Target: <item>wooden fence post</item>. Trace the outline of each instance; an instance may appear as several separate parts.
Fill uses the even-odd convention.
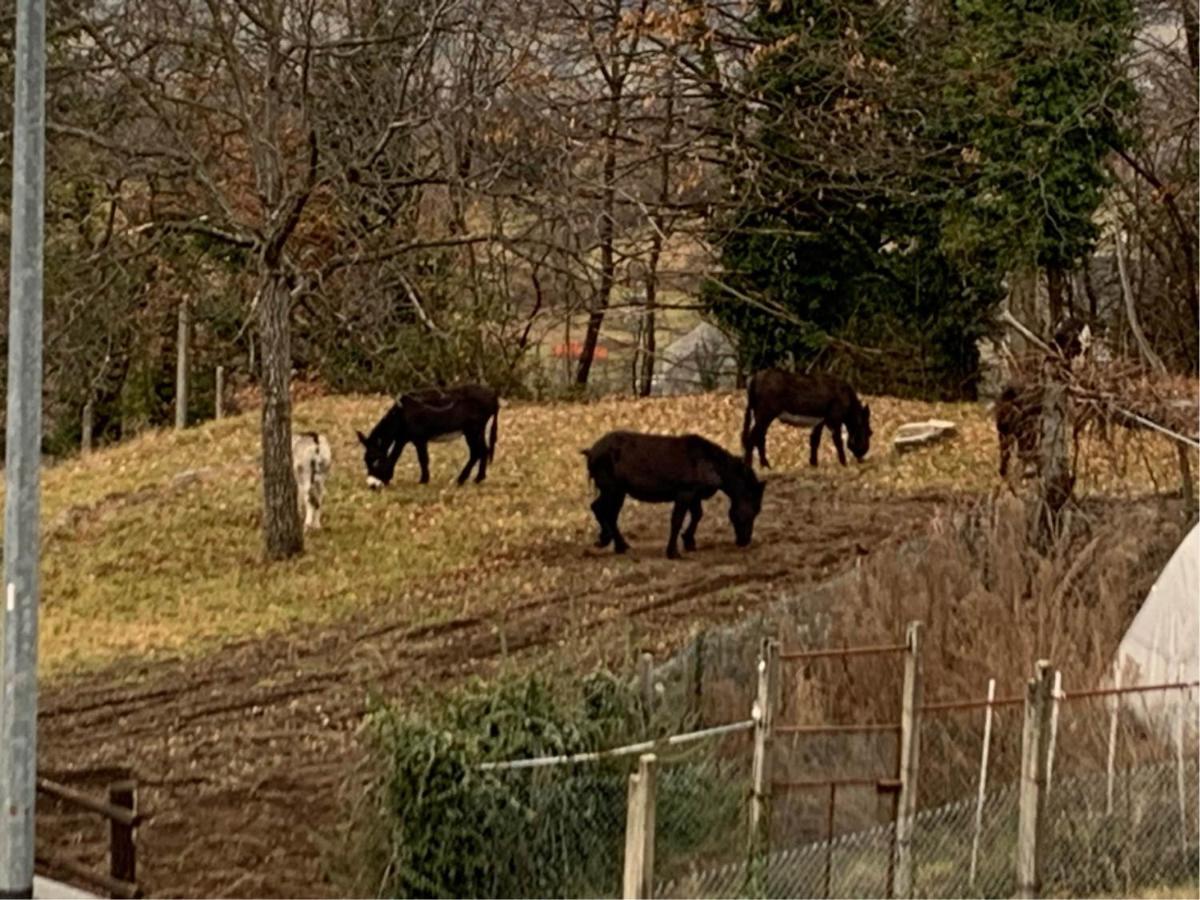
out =
[[[644,754],[639,757],[638,772],[630,775],[628,792],[624,863],[623,896],[626,900],[642,900],[653,896],[656,788],[656,758],[654,754]]]
[[[90,454],[93,448],[94,414],[94,405],[93,398],[89,397],[85,403],[82,411],[81,428],[81,455],[86,455]]]
[[[756,698],[750,716],[755,721],[751,798],[749,824],[749,853],[751,860],[766,854],[769,846],[771,783],[770,751],[773,737],[774,710],[779,672],[778,641],[769,638],[762,641],[758,666],[758,681]]]
[[[913,621],[907,627],[900,733],[900,789],[895,820],[894,877],[892,896],[903,898],[911,897],[913,892],[913,867],[912,844],[918,786],[922,684],[920,660],[922,623]]]
[[[175,411],[175,430],[184,430],[187,425],[188,391],[190,345],[190,310],[188,300],[182,299],[178,303],[177,338],[177,355]]]
[[[1016,852],[1017,880],[1017,898],[1039,898],[1042,887],[1046,794],[1046,780],[1049,758],[1050,723],[1053,701],[1054,672],[1048,660],[1038,660],[1036,677],[1028,682],[1024,710],[1024,723],[1022,739],[1022,769],[1019,790],[1018,838]]]
[[[643,720],[645,727],[649,728],[652,721],[655,703],[653,676],[653,654],[644,651],[640,656],[638,662],[638,683],[643,712]]]
[[[135,846],[136,824],[124,824],[115,820],[110,820],[110,874],[114,878],[131,883],[136,883],[136,853]],[[136,783],[130,779],[109,784],[109,801],[112,805],[129,809],[132,814],[137,815],[137,790]]]
[[[215,375],[215,420],[223,419],[224,409],[224,366],[217,365]]]

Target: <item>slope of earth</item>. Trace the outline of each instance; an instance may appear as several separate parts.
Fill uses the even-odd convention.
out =
[[[154,895],[301,896],[329,894],[321,853],[345,819],[344,788],[355,769],[357,728],[370,693],[415,700],[472,674],[488,675],[500,665],[575,673],[622,661],[632,647],[666,655],[700,627],[751,615],[777,595],[850,566],[858,555],[919,531],[945,503],[995,486],[993,438],[982,408],[874,401],[875,433],[884,440],[902,420],[939,415],[962,423],[962,437],[934,451],[896,459],[881,439],[869,462],[841,469],[826,445],[819,470],[807,469],[807,433],[778,428],[769,437],[774,465],[752,548],[733,548],[723,499],[708,504],[698,553],[675,564],[663,559],[667,508],[629,504],[621,522],[634,548],[626,558],[591,549],[590,492],[578,451],[611,427],[700,432],[733,447],[741,422],[741,398],[728,394],[655,401],[611,400],[588,405],[510,405],[502,411],[495,467],[486,484],[458,489],[449,484],[465,456],[460,443],[433,445],[433,485],[417,486],[413,461],[407,456],[391,489],[374,495],[365,488],[353,427],[368,428],[386,405],[377,398],[324,398],[299,405],[296,427],[326,429],[334,443],[335,467],[322,530],[301,560],[272,567],[260,564],[254,417],[215,423],[177,435],[160,433],[47,472],[42,663],[49,680],[42,692],[40,764],[48,770],[130,766],[139,774],[150,819],[140,832],[139,878]],[[44,847],[102,860],[102,843],[87,843],[49,821],[38,836]],[[1104,469],[1092,487],[1116,484],[1121,473]]]
[[[43,508],[45,529],[40,657],[43,673],[53,677],[121,659],[198,652],[232,638],[269,635],[299,625],[335,621],[378,604],[407,616],[411,625],[434,625],[472,612],[475,595],[502,572],[509,598],[543,594],[562,585],[560,571],[541,564],[565,547],[572,554],[592,538],[591,491],[579,451],[612,427],[678,433],[694,430],[732,449],[739,443],[743,399],[730,393],[655,400],[610,399],[590,404],[510,404],[501,411],[496,461],[485,484],[456,488],[452,480],[467,457],[461,441],[432,445],[432,485],[419,486],[411,448],[402,458],[390,490],[369,492],[354,429],[368,430],[387,407],[381,398],[321,398],[297,404],[296,428],[325,430],[333,443],[334,465],[323,517],[325,530],[309,537],[306,555],[295,561],[267,567],[260,560],[257,415],[251,414],[175,433],[156,433],[46,471]],[[818,470],[807,467],[807,432],[776,425],[767,438],[774,478],[782,472],[821,493],[836,485],[894,498],[924,491],[985,491],[997,487],[995,437],[983,406],[935,405],[877,399],[872,403],[875,446],[864,464],[839,468],[827,439]],[[1173,486],[1171,450],[1160,441],[1117,430],[1124,452],[1084,457],[1079,490],[1134,493]],[[961,423],[960,438],[935,449],[896,458],[887,443],[899,423],[933,416]],[[661,554],[668,511],[629,505],[622,521],[631,523],[638,558]],[[699,533],[711,545],[731,537],[719,496]],[[609,576],[602,565],[588,577],[601,582]],[[438,593],[449,582],[461,585],[457,591]]]

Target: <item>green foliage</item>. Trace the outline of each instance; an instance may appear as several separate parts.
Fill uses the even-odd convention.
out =
[[[1121,126],[1137,97],[1125,69],[1135,27],[1133,0],[963,0],[958,4],[953,39],[947,50],[948,77],[940,100],[944,127],[963,143],[966,165],[944,215],[943,247],[957,258],[977,267],[1071,269],[1090,252],[1098,233],[1094,218],[1109,182],[1102,162],[1111,151],[1128,145],[1131,137]]]
[[[481,762],[594,751],[644,738],[640,704],[632,688],[610,675],[599,672],[563,693],[536,675],[471,686],[421,715],[376,704],[369,716],[368,728],[381,773],[374,785],[354,864],[360,888],[385,896],[609,896],[619,889],[629,757],[608,762],[521,770],[479,770]],[[736,818],[741,798],[716,763],[698,769],[670,768],[659,781],[658,853],[692,850]]]
[[[739,335],[746,364],[755,369],[793,357],[799,365],[821,360],[824,367],[848,369],[865,390],[958,396],[969,394],[976,364],[975,339],[984,333],[999,289],[997,276],[966,278],[940,248],[940,219],[944,196],[945,163],[927,144],[927,84],[936,74],[938,45],[914,41],[899,5],[830,0],[826,2],[761,4],[751,26],[768,48],[751,70],[745,90],[757,98],[747,157],[752,176],[735,183],[738,205],[714,232],[722,247],[723,278],[706,286],[705,297],[712,312]]]
[[[760,4],[750,26],[763,45],[743,87],[754,100],[742,177],[734,181],[735,206],[713,232],[722,249],[723,277],[704,292],[711,310],[741,337],[745,361],[752,369],[786,360],[848,370],[866,390],[951,396],[971,393],[977,365],[974,341],[988,331],[1004,274],[1033,265],[1067,271],[1089,251],[1097,235],[1093,218],[1105,192],[1104,155],[1128,139],[1119,124],[1135,95],[1122,68],[1132,27],[1131,0],[964,0],[929,18],[907,23],[903,4],[791,0]]]

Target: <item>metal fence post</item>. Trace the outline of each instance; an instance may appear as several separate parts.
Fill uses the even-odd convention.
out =
[[[969,886],[974,888],[977,871],[978,854],[982,825],[983,808],[985,801],[993,712],[992,704],[995,698],[995,678],[988,680],[987,703],[985,710],[985,717],[977,798],[969,874]]]
[[[1024,723],[1022,739],[1022,768],[1019,792],[1018,838],[1016,852],[1017,880],[1017,897],[1022,898],[1037,898],[1042,888],[1046,793],[1046,781],[1049,757],[1050,720],[1052,715],[1054,672],[1048,660],[1038,660],[1036,677],[1028,682],[1024,710]]]
[[[33,884],[36,775],[37,641],[42,393],[42,347],[45,107],[45,0],[16,0],[11,206],[4,557],[5,601],[0,623],[0,897],[31,897]]]
[[[903,898],[911,897],[913,892],[913,868],[912,845],[918,786],[922,685],[920,659],[922,623],[913,621],[907,627],[900,733],[900,787],[895,824],[894,875],[893,896]]]
[[[222,419],[224,412],[224,375],[225,373],[224,366],[217,365],[215,375],[215,403],[214,416],[216,420]]]
[[[1119,663],[1115,667],[1114,685],[1117,692],[1113,696],[1111,701],[1106,766],[1106,816],[1111,816],[1113,811],[1113,803],[1115,762],[1121,699],[1120,689],[1122,685],[1122,669]]]
[[[1061,670],[1055,670],[1051,705],[1049,747],[1046,764],[1046,796],[1049,800],[1052,790],[1053,778],[1053,768],[1057,735],[1060,702],[1063,696],[1061,688]]]
[[[755,723],[749,827],[749,853],[752,860],[765,855],[769,846],[771,789],[771,767],[770,752],[773,734],[774,707],[779,671],[778,642],[774,639],[763,639],[758,664],[758,678],[757,693],[751,715]]]
[[[642,900],[653,896],[656,789],[656,758],[654,754],[644,754],[639,757],[638,772],[630,775],[629,782],[625,842],[623,892],[624,900]]]

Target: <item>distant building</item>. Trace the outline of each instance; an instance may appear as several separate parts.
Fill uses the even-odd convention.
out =
[[[729,388],[736,385],[738,368],[736,347],[729,337],[717,327],[707,322],[703,322],[658,353],[652,385],[652,393],[656,395],[671,395],[702,392],[719,388]]]

